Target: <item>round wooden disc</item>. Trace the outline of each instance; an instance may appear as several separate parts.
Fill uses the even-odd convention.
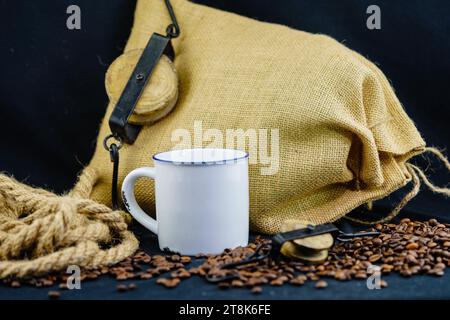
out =
[[[299,260],[309,264],[319,264],[325,262],[328,256],[328,250],[323,250],[315,252],[306,253],[301,251],[295,244],[290,241],[286,241],[282,246],[280,250],[283,255],[289,258]]]
[[[175,105],[178,97],[178,77],[174,66],[172,62],[167,56],[163,55],[159,61],[143,91],[132,114],[129,119],[129,123],[142,125],[155,122],[169,113]],[[143,51],[142,49],[134,49],[126,52],[117,58],[111,65],[106,73],[105,82],[106,91],[111,102],[116,103],[120,97],[124,88],[140,57]]]
[[[294,243],[300,247],[309,250],[318,251],[328,249],[332,247],[334,240],[331,234],[327,233],[328,234],[324,234],[300,239],[293,240]],[[313,224],[307,221],[295,220],[286,220],[281,227],[281,232],[286,232],[294,230],[299,229],[305,228],[308,224]]]

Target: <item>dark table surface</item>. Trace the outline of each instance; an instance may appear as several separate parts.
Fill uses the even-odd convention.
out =
[[[123,293],[117,291],[116,287],[119,282],[110,276],[103,276],[96,280],[81,282],[81,290],[62,290],[60,299],[185,299],[189,300],[196,299],[208,300],[215,299],[223,300],[242,299],[332,299],[348,300],[353,299],[450,299],[450,274],[448,271],[443,277],[423,275],[405,278],[397,274],[392,274],[381,277],[388,282],[389,287],[378,290],[369,290],[366,285],[366,280],[355,280],[340,282],[333,279],[326,279],[329,287],[319,290],[314,287],[314,283],[308,281],[304,286],[298,287],[289,284],[279,287],[275,287],[267,285],[263,287],[263,292],[258,295],[253,294],[247,289],[219,289],[216,285],[207,283],[204,279],[194,276],[184,281],[177,287],[173,289],[167,289],[157,284],[155,279],[145,280],[128,280],[120,282],[126,284],[133,282],[137,284],[137,289]],[[0,284],[0,299],[48,299],[48,290],[58,290],[57,286],[42,288],[37,288],[29,286],[23,286],[19,288],[11,288]],[[160,253],[156,237],[149,232],[138,226],[132,226],[138,236],[143,250],[150,254]],[[405,217],[421,220],[429,219],[429,216],[405,210],[397,219]],[[345,222],[341,222],[337,225],[345,231],[359,229]],[[202,260],[193,260],[192,265],[199,264]],[[443,222],[449,222],[449,219],[439,218]]]

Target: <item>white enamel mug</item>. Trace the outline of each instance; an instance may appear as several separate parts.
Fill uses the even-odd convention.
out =
[[[133,170],[125,178],[122,187],[122,198],[127,209],[136,220],[149,230],[157,234],[160,248],[165,249],[185,255],[194,255],[200,253],[217,254],[228,248],[247,245],[249,233],[249,197],[248,174],[248,154],[243,151],[228,149],[197,149],[176,150],[160,153],[153,156],[155,167],[144,167]],[[146,177],[155,179],[156,220],[149,216],[139,207],[134,194],[134,187],[136,182],[139,177]]]

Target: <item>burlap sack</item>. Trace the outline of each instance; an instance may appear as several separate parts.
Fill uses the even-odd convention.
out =
[[[173,41],[176,54],[175,65],[179,79],[179,96],[174,110],[159,122],[144,127],[135,143],[122,147],[119,180],[123,180],[127,173],[140,166],[152,166],[151,154],[171,149],[178,143],[171,140],[173,132],[178,129],[186,129],[194,136],[194,126],[202,125],[203,129],[214,128],[224,133],[229,129],[266,129],[275,136],[274,129],[279,129],[279,166],[267,174],[268,165],[260,162],[250,165],[250,207],[251,229],[266,233],[276,233],[285,219],[298,218],[318,223],[334,221],[360,205],[386,196],[411,181],[411,174],[406,165],[408,159],[424,150],[425,144],[410,118],[406,114],[387,80],[374,64],[329,37],[294,30],[284,26],[260,22],[192,3],[185,0],[173,0],[172,4],[182,29],[181,36]],[[138,0],[133,29],[125,50],[143,49],[153,31],[163,34],[170,19],[163,0]],[[110,103],[100,130],[96,152],[89,166],[99,171],[100,178],[94,188],[93,198],[110,206],[111,200],[110,190],[112,170],[109,155],[102,147],[102,141],[110,132],[107,122],[114,105]],[[150,213],[154,212],[154,189],[151,181],[143,181],[137,184],[136,196],[142,207]]]

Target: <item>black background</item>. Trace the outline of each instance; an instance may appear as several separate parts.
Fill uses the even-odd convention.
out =
[[[1,41],[0,60],[0,170],[12,174],[20,180],[60,192],[70,189],[76,179],[77,173],[89,162],[94,149],[97,132],[107,104],[107,98],[104,87],[104,75],[109,64],[122,52],[132,24],[135,2],[130,0],[60,0],[30,1],[0,0]],[[445,0],[420,1],[360,0],[298,0],[294,1],[256,0],[227,1],[223,0],[197,0],[197,2],[261,20],[272,22],[311,32],[328,34],[377,63],[391,81],[402,103],[429,145],[446,148],[449,144],[450,136],[448,125],[450,118],[450,106],[448,99],[450,87],[450,3]],[[415,211],[443,216],[448,214],[448,202],[425,191],[408,206]],[[381,7],[382,30],[368,30],[366,26],[366,8],[375,3]],[[71,3],[81,7],[81,30],[67,30],[66,25],[66,9]],[[449,181],[449,176],[439,163],[432,162],[433,171],[428,172],[436,183],[443,185]],[[422,161],[421,166],[427,166],[427,161]]]

